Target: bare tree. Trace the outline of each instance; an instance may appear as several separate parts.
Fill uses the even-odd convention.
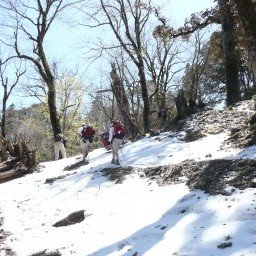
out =
[[[38,0],[34,1],[16,0],[2,0],[0,4],[0,8],[4,9],[9,15],[9,19],[5,25],[9,30],[13,29],[13,35],[12,42],[8,42],[9,46],[13,47],[17,57],[23,60],[30,62],[35,67],[47,86],[47,99],[53,133],[55,135],[61,132],[60,124],[57,112],[56,101],[56,90],[54,73],[49,64],[49,59],[47,56],[45,49],[45,42],[46,36],[57,17],[60,13],[64,9],[80,1],[56,0]],[[23,44],[24,40],[26,43],[26,48]]]
[[[121,47],[126,53],[136,67],[139,79],[141,92],[143,103],[143,127],[145,132],[150,131],[150,123],[149,119],[150,109],[147,85],[145,69],[145,62],[143,58],[143,44],[142,39],[144,35],[146,25],[152,12],[151,1],[149,0],[147,4],[140,0],[100,0],[100,8],[90,15],[90,18],[96,23],[91,27],[106,26],[110,28],[118,42],[118,44],[111,47]]]
[[[138,127],[136,126],[134,118],[130,113],[128,100],[125,93],[124,86],[117,72],[117,71],[116,67],[114,63],[112,63],[112,70],[110,74],[111,75],[112,83],[111,85],[113,93],[116,99],[118,107],[120,113],[123,118],[124,123],[128,130],[128,133],[133,137],[137,136],[139,133]]]
[[[232,8],[232,4],[230,0],[217,0],[218,5],[217,6],[209,10],[208,9],[198,14],[192,14],[190,19],[187,19],[184,25],[177,30],[170,27],[163,23],[162,25],[156,27],[154,33],[156,36],[164,38],[168,37],[170,38],[183,37],[187,37],[191,34],[200,29],[204,28],[209,25],[215,23],[222,25],[223,45],[225,58],[226,76],[227,98],[227,104],[230,105],[240,100],[241,98],[238,75],[238,58],[236,50],[236,42],[234,34],[235,25],[234,14]]]
[[[66,72],[65,73],[61,75],[61,76],[56,83],[57,93],[57,104],[60,110],[59,117],[60,115],[60,123],[63,133],[67,133],[72,127],[74,120],[76,120],[80,113],[81,106],[83,101],[84,91],[82,83],[78,80],[76,78],[76,73]]]
[[[10,61],[11,60],[3,61],[0,57],[0,73],[1,85],[3,88],[3,98],[2,109],[1,128],[1,134],[4,139],[6,136],[6,116],[7,102],[13,90],[17,85],[22,75],[26,72],[26,68],[22,68],[20,64],[17,66],[11,67],[14,70],[16,67],[15,74],[9,74],[10,77],[6,74],[5,73],[9,66],[10,69]]]
[[[181,47],[180,43],[174,40],[168,40],[156,38],[153,43],[147,43],[147,47],[143,47],[144,54],[144,58],[149,76],[151,79],[153,87],[153,91],[149,91],[149,96],[150,106],[154,105],[153,104],[153,100],[155,97],[155,102],[158,108],[162,109],[166,108],[166,101],[167,93],[171,86],[170,83],[179,72],[184,69],[184,61],[182,60],[180,55],[181,51]]]
[[[202,83],[202,78],[206,71],[208,67],[210,59],[210,49],[208,45],[204,40],[205,37],[205,33],[201,33],[201,31],[194,32],[194,36],[189,45],[193,52],[191,61],[187,64],[185,76],[184,74],[183,79],[183,86],[185,94],[188,100],[189,106],[193,112],[193,108],[198,104],[200,106],[204,105],[202,98],[202,90],[204,86],[203,81]]]

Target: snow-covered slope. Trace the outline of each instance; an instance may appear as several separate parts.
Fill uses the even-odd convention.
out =
[[[178,134],[163,133],[155,137],[146,137],[138,141],[125,144],[120,153],[122,166],[130,166],[133,171],[119,184],[102,175],[102,168],[110,168],[111,154],[102,149],[95,150],[89,154],[89,164],[82,166],[76,170],[64,171],[65,167],[78,161],[75,157],[41,164],[41,171],[0,185],[0,204],[1,214],[4,218],[3,229],[12,233],[0,244],[0,256],[9,255],[28,256],[32,255],[95,256],[140,256],[251,256],[256,255],[256,188],[249,188],[242,191],[229,187],[225,188],[231,192],[229,196],[218,195],[212,196],[206,194],[200,190],[189,190],[185,183],[158,186],[154,180],[142,177],[139,169],[148,167],[181,163],[183,160],[192,159],[197,161],[221,158],[231,159],[242,158],[255,158],[255,146],[244,150],[221,146],[227,138],[230,131],[221,131],[220,133],[208,135],[196,141],[186,142],[180,140],[182,133]],[[57,227],[52,226],[70,214],[84,209],[84,220],[72,225]]]

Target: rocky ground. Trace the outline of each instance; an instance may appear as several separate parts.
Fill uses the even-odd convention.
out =
[[[237,147],[241,148],[249,146],[256,144],[255,134],[256,134],[255,126],[254,115],[255,114],[253,101],[246,101],[238,103],[232,107],[228,107],[223,110],[209,110],[200,112],[181,122],[181,129],[185,132],[184,141],[192,141],[208,134],[217,134],[225,131],[230,133],[230,137],[223,146],[226,147]]]
[[[194,189],[200,189],[212,195],[218,194],[229,195],[236,189],[256,188],[256,160],[246,159],[229,160],[225,159],[212,160],[197,162],[193,160],[188,160],[176,165],[161,166],[142,169],[137,168],[120,166],[115,168],[106,168],[101,170],[102,174],[117,183],[121,183],[126,177],[132,173],[138,173],[143,178],[148,178],[148,182],[156,181],[159,186],[183,182],[185,181],[189,188]],[[222,110],[207,110],[196,114],[183,121],[181,121],[174,127],[169,127],[170,136],[179,136],[179,139],[188,142],[196,140],[210,134],[217,134],[225,131],[230,133],[228,140],[223,144],[223,148],[234,147],[238,147],[242,148],[256,144],[256,131],[255,127],[256,119],[254,115],[253,101],[247,101]],[[12,250],[1,245],[8,234],[4,230],[0,230],[0,255],[11,256],[16,255]],[[35,256],[58,256],[60,252],[52,252],[42,251]],[[62,176],[55,179],[63,179],[66,175]],[[67,170],[71,170],[73,166],[69,166]],[[0,218],[0,224],[4,221]],[[54,179],[47,182],[54,182]],[[230,187],[234,189],[226,189]]]
[[[223,159],[216,159],[218,160],[213,160],[197,162],[192,160],[185,161],[180,164],[145,168],[146,169],[134,169],[130,167],[119,167],[114,169],[112,168],[106,168],[102,170],[103,175],[107,176],[111,180],[115,181],[116,183],[120,183],[124,180],[126,175],[130,175],[133,172],[139,173],[142,178],[147,178],[151,181],[156,181],[159,186],[180,183],[186,181],[186,183],[190,189],[199,189],[204,191],[209,194],[214,195],[218,194],[227,195],[232,194],[232,190],[226,188],[232,187],[234,191],[236,189],[256,188],[256,161],[248,159],[229,160]]]
[[[0,228],[0,255],[9,256],[14,256],[16,255],[12,249],[8,247],[7,248],[4,244],[4,240],[9,236],[9,233],[4,230],[1,228]],[[1,216],[0,219],[0,227],[3,227],[2,226],[4,220]],[[1,209],[0,211],[0,217],[1,215]]]
[[[239,189],[245,189],[251,187],[256,188],[256,160],[246,159],[229,160],[225,159],[218,159],[199,162],[188,160],[176,165],[161,166],[142,169],[134,169],[130,167],[120,167],[113,169],[103,169],[102,173],[118,183],[122,182],[129,173],[134,172],[139,172],[142,177],[146,177],[157,182],[161,186],[174,183],[183,182],[185,180],[190,189],[200,189],[210,194],[228,194],[232,192],[227,190],[228,186]],[[229,137],[222,146],[223,148],[234,147],[242,148],[256,144],[256,132],[254,124],[254,108],[252,100],[236,104],[234,107],[229,107],[223,110],[209,110],[198,113],[178,123],[175,127],[170,129],[170,136],[179,136],[179,139],[188,142],[199,139],[209,134],[217,134],[225,131],[230,133]]]

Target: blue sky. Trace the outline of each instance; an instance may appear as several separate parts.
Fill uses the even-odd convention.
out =
[[[173,0],[169,0],[168,3],[169,8],[172,14],[171,15],[173,19],[174,22],[177,22],[178,25],[182,25],[185,19],[186,18],[190,16],[193,12],[199,12],[205,10],[205,9],[216,5],[216,3],[214,3],[214,0],[177,0],[179,1]]]
[[[54,29],[51,30],[48,36],[48,44],[52,56],[55,55],[61,57],[69,63],[70,61],[75,62],[79,59],[76,58],[79,56],[81,57],[81,52],[77,48],[81,40],[86,40],[86,38],[92,38],[96,36],[91,29],[82,27],[71,27],[67,24],[60,23],[55,25]],[[179,26],[183,24],[185,19],[190,16],[194,12],[198,12],[215,5],[213,0],[178,0],[180,1],[172,0],[154,0],[155,4],[163,7],[162,12],[170,19],[171,23],[175,26]]]
[[[61,65],[63,65],[65,69],[79,69],[80,73],[82,73],[87,65],[86,61],[86,56],[84,53],[85,49],[79,49],[81,45],[81,40],[94,39],[96,35],[89,29],[74,27],[64,23],[56,23],[49,32],[47,38],[46,47],[48,56],[53,60],[61,60]],[[172,0],[154,0],[153,2],[160,5],[164,7],[162,11],[167,17],[169,16],[171,23],[177,26],[182,25],[186,17],[189,17],[191,13],[201,11],[205,9],[214,5],[213,0],[178,0],[180,1]],[[20,97],[14,91],[15,95],[8,101],[9,105],[14,102],[17,107],[26,106],[30,105],[36,100],[31,98],[31,99]],[[86,76],[91,76],[95,71],[95,69],[101,69],[102,62],[97,64],[93,65],[93,69],[89,69],[83,80],[87,80]],[[1,96],[2,90],[1,89],[0,94]],[[99,76],[97,73],[97,77]]]

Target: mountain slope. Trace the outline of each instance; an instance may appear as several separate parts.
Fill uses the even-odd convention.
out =
[[[0,207],[3,218],[3,229],[10,232],[10,236],[1,238],[0,255],[37,256],[56,255],[95,256],[118,255],[133,256],[137,255],[154,256],[211,256],[251,256],[256,254],[255,223],[256,214],[255,163],[255,147],[236,148],[230,139],[230,135],[236,134],[241,139],[251,133],[248,120],[254,112],[248,108],[252,102],[244,102],[231,109],[227,109],[221,112],[209,111],[195,115],[182,124],[182,131],[169,131],[153,137],[146,137],[133,143],[127,142],[120,153],[122,166],[116,168],[110,165],[111,155],[101,148],[89,153],[89,164],[72,169],[66,167],[77,162],[76,157],[41,164],[41,171],[0,185]],[[217,117],[212,121],[214,112]],[[243,135],[242,130],[247,130]]]

